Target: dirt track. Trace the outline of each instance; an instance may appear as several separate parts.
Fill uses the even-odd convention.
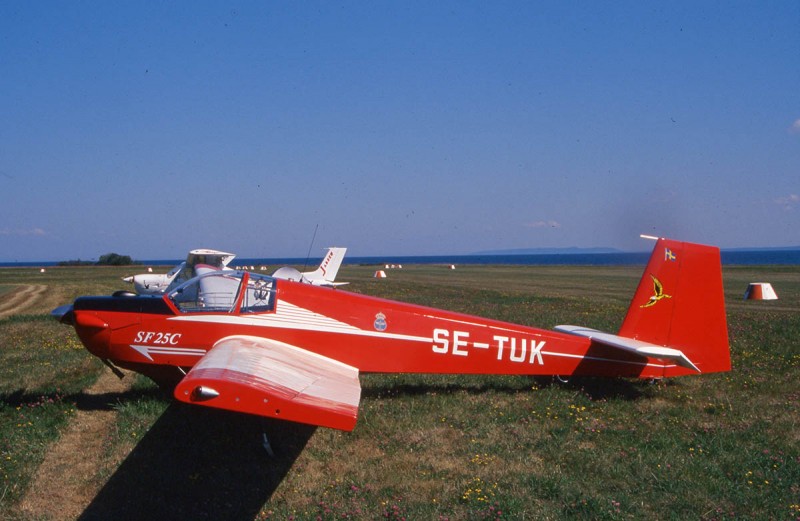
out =
[[[0,303],[0,318],[4,318],[13,314],[17,314],[32,306],[44,293],[47,289],[47,285],[40,285],[21,285],[20,288],[12,292],[8,298],[4,299]]]
[[[20,504],[21,510],[35,519],[65,520],[78,518],[97,492],[96,475],[104,448],[103,444],[115,419],[116,413],[103,399],[103,394],[112,396],[127,390],[132,382],[131,376],[122,380],[105,370],[95,384],[84,392],[84,396],[67,429],[51,449],[37,470],[30,487]],[[44,298],[48,286],[37,284],[19,286],[0,302],[0,318],[22,313],[32,308]]]
[[[38,469],[28,490],[20,505],[23,512],[37,519],[66,520],[78,518],[96,494],[99,486],[96,481],[97,473],[104,449],[104,443],[114,422],[116,413],[109,404],[103,403],[102,395],[115,395],[128,389],[133,380],[130,376],[120,380],[109,371],[104,371],[95,384],[85,391],[85,401],[95,406],[77,410],[66,430],[48,453]]]

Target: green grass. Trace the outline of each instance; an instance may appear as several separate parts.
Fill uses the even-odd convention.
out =
[[[327,429],[305,430],[289,423],[266,424],[277,456],[268,459],[260,447],[261,426],[242,416],[173,404],[142,378],[117,408],[117,420],[99,464],[97,480],[105,485],[92,507],[98,512],[195,517],[201,511],[210,516],[267,519],[632,519],[797,519],[800,509],[800,267],[730,267],[724,272],[733,372],[656,382],[621,379],[582,378],[563,383],[547,378],[496,376],[363,375],[359,423],[351,434]],[[72,396],[104,369],[80,348],[71,329],[43,319],[49,309],[80,295],[126,288],[118,279],[131,270],[104,268],[66,268],[42,274],[0,270],[0,288],[23,283],[49,285],[47,304],[0,322],[0,376],[3,494],[0,517],[17,517],[17,503],[43,454],[69,420]],[[352,283],[343,289],[548,328],[564,322],[615,331],[619,326],[642,271],[635,267],[578,267],[464,266],[452,271],[440,266],[412,266],[389,271],[387,280],[373,279],[374,266],[344,266],[339,278]],[[775,302],[746,302],[741,299],[748,281],[771,281],[781,299]],[[134,494],[171,498],[169,502],[127,501]]]
[[[75,395],[93,382],[103,365],[88,354],[72,332],[48,317],[23,315],[10,317],[0,322],[0,473],[2,490],[0,508],[0,513],[6,513],[8,507],[19,500],[50,444],[55,441],[75,410]]]

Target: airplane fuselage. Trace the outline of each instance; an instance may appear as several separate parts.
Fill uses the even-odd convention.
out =
[[[342,291],[283,280],[274,280],[274,299],[269,309],[252,312],[240,301],[226,311],[182,311],[169,296],[80,297],[73,305],[75,327],[82,341],[92,353],[117,365],[139,371],[158,379],[170,374],[179,380],[183,373],[176,368],[189,369],[221,339],[230,335],[248,335],[276,340],[334,359],[367,372],[526,374],[583,374],[649,377],[662,376],[666,365],[639,356],[591,345],[587,338]]]
[[[161,295],[135,296],[121,291],[111,297],[83,297],[52,312],[60,321],[73,325],[86,348],[112,366],[119,366],[145,374],[162,385],[173,387],[174,398],[189,403],[352,431],[357,420],[361,391],[360,372],[625,376],[647,378],[676,376],[730,370],[730,359],[719,252],[717,248],[659,238],[617,335],[582,326],[564,325],[548,330],[367,296],[326,287],[247,272],[222,270],[197,265],[198,275]]]

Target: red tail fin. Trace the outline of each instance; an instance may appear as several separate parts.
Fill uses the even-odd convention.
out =
[[[659,239],[650,258],[619,333],[622,336],[681,350],[697,367],[702,373],[731,370],[719,248],[665,239]],[[684,367],[677,366],[666,369],[664,377],[692,372]]]

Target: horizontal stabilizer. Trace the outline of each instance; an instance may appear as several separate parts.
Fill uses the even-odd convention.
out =
[[[185,402],[344,430],[352,430],[356,422],[361,389],[357,369],[333,359],[281,342],[253,336],[230,336],[222,339],[193,367],[175,389],[174,397]]]
[[[678,365],[695,371],[699,373],[701,372],[686,356],[682,351],[673,348],[657,345],[580,326],[564,325],[555,326],[555,330],[561,332],[589,338],[596,342],[607,346],[624,350],[645,357],[669,360],[675,361]]]

